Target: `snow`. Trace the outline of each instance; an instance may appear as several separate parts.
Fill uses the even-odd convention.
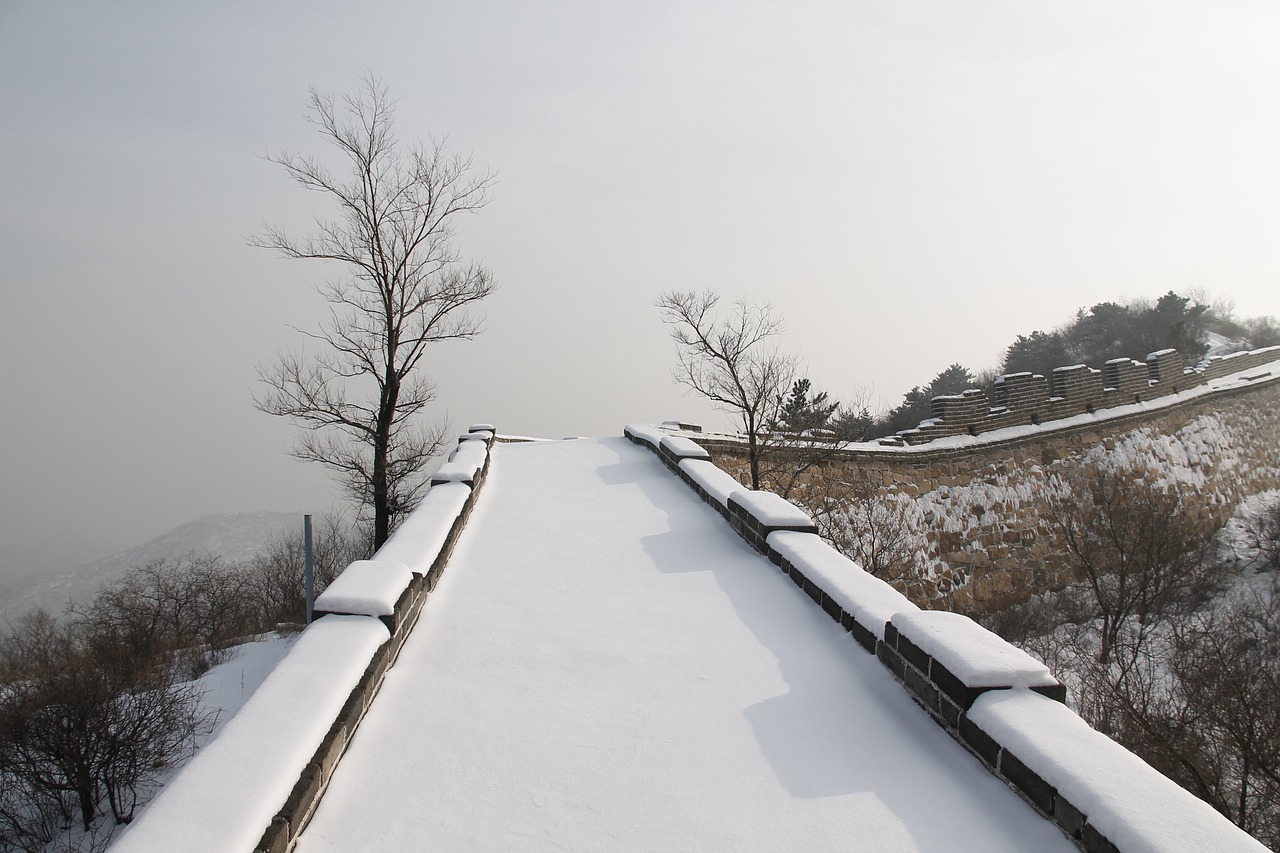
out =
[[[491,430],[480,430],[461,434],[458,438],[459,442],[472,441],[479,441],[488,442],[493,438],[494,434]]]
[[[468,431],[473,433],[480,432],[485,432],[494,433],[495,429],[494,425],[489,423],[478,423],[469,425]]]
[[[768,544],[834,600],[847,612],[879,639],[883,639],[885,625],[896,613],[913,611],[917,609],[907,598],[888,584],[863,570],[859,565],[838,552],[815,534],[795,531],[774,531],[768,535]]]
[[[230,650],[229,658],[206,672],[197,683],[202,694],[200,704],[201,710],[216,715],[216,723],[209,733],[198,740],[197,746],[202,746],[216,737],[293,645],[301,634],[271,635],[239,645]]]
[[[384,560],[363,560],[352,562],[317,598],[314,606],[316,611],[374,616],[373,617],[393,615],[396,602],[412,581],[413,573],[403,563]]]
[[[679,466],[715,500],[727,509],[729,497],[732,493],[742,489],[742,484],[729,474],[707,460],[686,458],[680,461]]]
[[[916,609],[895,614],[891,621],[900,634],[942,665],[968,687],[1028,687],[1057,685],[1057,681],[1044,664],[962,614],[942,611],[923,611]]]
[[[1133,754],[1093,729],[1064,705],[1029,690],[989,691],[977,699],[968,713],[970,720],[1001,744],[1087,816],[1089,822],[1124,853],[1171,853],[1175,851],[1266,851],[1264,846],[1218,814],[1213,808],[1172,782]]]
[[[172,851],[187,853],[253,850],[277,811],[281,808],[379,646],[390,637],[381,620],[357,616],[326,616],[309,626],[219,735],[201,750],[141,814],[111,849],[117,853]]]
[[[865,849],[880,851],[1074,851],[1072,844],[929,719],[885,670],[647,450],[620,438],[496,446],[486,484],[440,583],[385,681],[296,849],[300,853],[361,850],[696,850],[700,851]]]
[[[647,425],[633,424],[625,427],[624,432],[649,444],[655,448],[658,448],[663,438],[670,434],[670,433],[658,427]]]
[[[688,458],[710,460],[710,455],[708,451],[691,439],[685,437],[668,435],[662,438],[660,446],[674,456],[683,459]]]
[[[472,440],[462,440],[451,453],[448,459],[432,476],[433,483],[450,482],[472,482],[478,472],[485,464],[488,453],[488,446],[484,441]]]
[[[443,546],[454,523],[460,514],[472,491],[463,483],[442,483],[431,487],[419,505],[374,556],[374,560],[402,563],[415,573],[425,575]]]
[[[757,520],[763,526],[771,528],[798,527],[813,527],[814,524],[810,516],[798,507],[774,493],[761,490],[739,489],[730,494],[730,502],[742,506],[750,516]]]

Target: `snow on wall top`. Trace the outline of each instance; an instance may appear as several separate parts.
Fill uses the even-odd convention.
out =
[[[412,581],[413,574],[404,563],[381,560],[360,560],[352,563],[316,598],[314,606],[316,611],[331,613],[354,614],[378,617],[392,615],[398,599]]]
[[[662,437],[660,447],[677,458],[710,459],[710,455],[708,451],[691,439],[680,436],[667,435]]]
[[[896,613],[914,611],[919,609],[903,595],[888,584],[863,570],[859,565],[838,552],[814,533],[782,530],[769,533],[768,543],[805,576],[816,583],[862,625],[872,631],[878,639],[883,639],[886,624]]]
[[[431,487],[419,505],[374,556],[374,560],[401,563],[417,574],[426,574],[443,546],[471,491],[464,483],[442,483]]]
[[[379,646],[391,636],[382,621],[361,616],[327,616],[311,624],[266,679],[211,743],[207,744],[156,797],[111,848],[116,853],[159,853],[166,850],[187,853],[225,853],[229,851],[252,851],[290,793]]]
[[[688,458],[680,460],[679,467],[704,489],[715,500],[722,506],[728,507],[729,496],[734,492],[742,489],[742,485],[735,478],[706,459]]]
[[[640,424],[632,424],[626,426],[624,432],[637,438],[642,440],[656,449],[660,446],[662,439],[671,434],[665,430],[656,426]]]
[[[1019,687],[1052,686],[1058,683],[1044,664],[962,614],[943,611],[912,610],[894,614],[891,621],[900,634],[941,664],[968,687]]]
[[[1029,690],[990,691],[977,698],[968,713],[969,719],[1006,748],[1087,817],[1088,822],[1124,853],[1173,853],[1177,851],[1213,851],[1217,853],[1262,853],[1266,848],[1201,801],[1124,748],[1093,729],[1066,706]]]
[[[447,462],[442,465],[432,476],[432,483],[457,482],[472,482],[478,472],[484,465],[487,459],[488,449],[486,442],[478,440],[462,440],[451,453]]]

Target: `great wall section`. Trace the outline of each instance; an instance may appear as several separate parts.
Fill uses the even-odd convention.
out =
[[[1147,363],[1117,358],[1100,371],[1081,365],[1056,370],[1051,378],[1023,373],[999,378],[993,401],[979,390],[933,400],[934,418],[893,438],[827,450],[793,485],[792,498],[839,493],[836,484],[859,480],[874,490],[885,523],[902,526],[918,571],[897,585],[921,606],[969,612],[1000,606],[1070,582],[1054,543],[1052,495],[1055,480],[1088,462],[1152,462],[1165,477],[1194,489],[1205,498],[1197,510],[1223,523],[1242,498],[1280,486],[1280,346],[1210,359],[1193,369],[1181,369],[1182,358],[1172,349],[1150,355]],[[710,452],[715,463],[747,483],[744,444],[730,437],[684,432]]]
[[[806,512],[775,494],[744,489],[711,459],[731,468],[741,450],[733,441],[699,436],[702,445],[672,429],[630,426],[625,437],[652,452],[739,536],[776,567],[879,664],[954,742],[1085,853],[1202,849],[1251,851],[1264,849],[1223,817],[1087,724],[1065,704],[1066,691],[1049,669],[960,614],[922,609],[824,543]],[[413,808],[397,806],[376,826],[337,796],[327,812],[320,811],[332,782],[363,767],[380,783],[409,742],[391,732],[389,754],[345,771],[348,748],[360,749],[355,737],[461,537],[489,468],[493,428],[475,424],[437,474],[423,504],[372,560],[354,563],[317,601],[317,619],[217,740],[205,747],[117,843],[114,850],[255,850],[265,853],[292,852],[317,814],[326,828],[354,815],[349,829],[366,843],[413,818],[424,827],[404,849],[420,849],[433,816],[414,785],[401,786]],[[1216,497],[1209,511],[1225,512],[1239,495],[1276,485],[1280,362],[1260,370],[1251,365],[1189,392],[1018,433],[958,436],[930,445],[848,447],[809,474],[812,480],[856,469],[905,496],[940,533],[928,541],[960,547],[954,579],[934,576],[935,598],[956,605],[963,590],[1001,589],[1001,571],[1012,578],[1017,549],[1037,550],[1035,479],[1101,448],[1163,453],[1167,463]],[[543,444],[582,449],[583,465],[533,460],[513,503],[522,506],[558,477],[591,484],[591,517],[622,538],[579,523],[585,508],[565,513],[556,501],[543,501],[512,547],[511,565],[525,573],[531,545],[564,552],[548,561],[556,570],[530,587],[551,589],[570,554],[590,543],[633,555],[646,578],[684,585],[707,560],[706,545],[688,534],[695,512],[668,513],[677,496],[653,480],[651,469],[621,452],[625,441],[602,439]],[[630,543],[632,526],[607,517],[616,501],[600,499],[620,485],[660,532]],[[788,601],[771,590],[763,609],[728,598],[736,620],[765,615],[767,625]],[[713,587],[722,591],[759,566],[730,547],[733,565]],[[359,778],[342,790],[372,791],[374,801],[395,793]],[[408,728],[421,741],[420,705],[410,702]],[[500,625],[526,609],[526,597],[515,596]],[[615,773],[601,776],[630,792],[636,781]],[[968,514],[975,522],[952,530],[946,519]],[[591,553],[589,583],[598,584],[599,555]],[[506,516],[479,514],[505,531]],[[412,765],[431,775],[435,766],[425,759]],[[945,822],[942,829],[954,843],[957,826]],[[512,635],[523,649],[528,632],[516,629]],[[873,693],[878,666],[862,686]],[[778,688],[772,668],[765,695]],[[779,661],[765,644],[771,668]],[[936,802],[925,809],[936,822]],[[394,700],[379,700],[389,714]],[[493,671],[467,679],[483,682]]]

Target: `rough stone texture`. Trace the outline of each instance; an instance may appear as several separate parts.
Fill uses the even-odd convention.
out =
[[[957,728],[961,741],[972,749],[992,770],[998,766],[1001,749],[1000,745],[980,728],[970,721],[968,717],[962,714],[958,720]]]
[[[1089,823],[1083,827],[1081,839],[1084,850],[1088,853],[1121,853],[1106,837],[1102,835]]]
[[[1047,815],[1052,816],[1054,812],[1054,803],[1057,791],[1006,749],[1001,754],[999,768],[1000,773],[1031,801],[1037,808]]]
[[[289,848],[291,838],[289,822],[281,817],[276,817],[266,831],[255,849],[255,853],[285,853]]]
[[[1223,523],[1242,498],[1280,486],[1280,377],[1260,378],[1254,384],[1175,402],[1154,410],[1109,418],[1101,410],[1095,422],[1056,429],[1049,422],[1032,435],[953,448],[860,446],[831,452],[831,458],[802,473],[790,497],[803,506],[805,493],[826,494],[833,483],[868,477],[883,498],[900,493],[911,498],[910,516],[923,570],[913,580],[894,584],[921,607],[974,612],[1000,607],[1071,582],[1053,532],[1046,495],[1049,478],[1076,469],[1090,452],[1159,443],[1168,435],[1186,452],[1184,461],[1204,498],[1204,513]],[[745,482],[747,466],[743,445],[730,440],[698,437],[717,465]],[[1217,367],[1224,360],[1212,360],[1203,373],[1224,375],[1240,366]]]

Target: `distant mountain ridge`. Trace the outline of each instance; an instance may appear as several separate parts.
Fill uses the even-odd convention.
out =
[[[276,537],[302,527],[304,514],[266,511],[205,516],[177,527],[144,543],[71,570],[48,576],[37,575],[20,578],[0,584],[0,625],[13,621],[31,609],[43,608],[59,616],[71,601],[84,604],[106,583],[118,578],[133,568],[160,559],[174,559],[189,553],[218,555],[229,561],[242,561],[250,559]]]

